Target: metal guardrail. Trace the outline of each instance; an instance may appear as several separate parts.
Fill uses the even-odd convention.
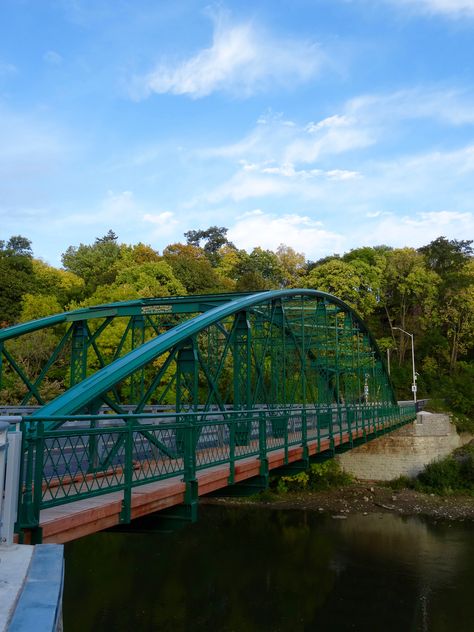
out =
[[[8,447],[8,443],[7,436],[10,423],[0,420],[0,529],[2,528],[3,524],[4,489],[5,478],[6,464],[6,456]]]
[[[28,418],[21,423],[24,431],[22,473],[20,488],[19,525],[22,530],[38,528],[40,510],[117,491],[123,492],[122,522],[130,522],[132,489],[144,484],[178,476],[186,483],[186,499],[197,500],[196,472],[216,465],[229,464],[229,485],[234,482],[236,461],[255,455],[259,459],[261,476],[268,476],[268,453],[283,449],[286,463],[290,446],[302,446],[304,459],[308,459],[308,442],[317,442],[317,452],[328,447],[334,451],[335,445],[351,442],[353,436],[372,438],[415,419],[414,405],[403,407],[388,404],[379,406],[361,405],[356,407],[328,406],[244,410],[204,411],[181,413],[110,415]],[[51,430],[51,421],[68,423]]]
[[[0,417],[0,544],[13,544],[14,527],[17,517],[17,510],[19,494],[20,467],[22,451],[22,434],[19,428],[22,418],[17,416]]]

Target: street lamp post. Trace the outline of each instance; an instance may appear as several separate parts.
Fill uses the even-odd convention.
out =
[[[398,330],[409,336],[411,339],[412,363],[412,370],[413,376],[412,389],[414,402],[416,405],[417,399],[417,374],[415,368],[414,342],[414,334],[408,332],[399,327],[392,327],[392,330]]]

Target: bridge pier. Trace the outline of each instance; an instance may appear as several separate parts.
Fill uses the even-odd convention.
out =
[[[423,411],[418,413],[416,420],[387,435],[382,436],[356,447],[349,451],[336,456],[343,470],[361,480],[391,480],[401,476],[416,477],[424,468],[429,463],[443,458],[472,438],[459,435],[448,414],[435,414]]]

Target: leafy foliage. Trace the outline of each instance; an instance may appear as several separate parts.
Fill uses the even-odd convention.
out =
[[[331,488],[332,486],[345,485],[351,482],[351,476],[341,470],[339,463],[334,459],[329,459],[320,463],[311,464],[308,470],[289,476],[283,476],[279,478],[276,485],[277,493],[295,492],[307,490],[318,491]]]
[[[393,327],[399,327],[414,334],[416,365],[419,375],[419,396],[442,400],[443,406],[456,413],[464,425],[474,422],[474,265],[472,240],[449,240],[443,236],[418,249],[381,246],[356,248],[345,254],[325,257],[309,264],[303,255],[282,243],[275,252],[258,247],[249,252],[237,249],[227,238],[227,227],[212,226],[204,230],[191,230],[185,233],[187,243],[169,244],[160,255],[152,246],[142,243],[126,246],[112,230],[90,244],[68,247],[62,258],[64,269],[58,269],[34,258],[30,240],[18,235],[0,241],[0,322],[3,326],[82,306],[147,297],[237,291],[253,291],[292,287],[307,287],[329,292],[348,302],[367,322],[383,351],[391,350],[391,376],[400,399],[411,398],[411,358],[409,337]],[[24,354],[25,362],[36,361],[31,344]],[[110,337],[119,336],[119,325],[110,328]]]

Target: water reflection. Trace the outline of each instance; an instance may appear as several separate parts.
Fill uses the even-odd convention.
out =
[[[65,632],[111,630],[122,632],[149,630],[182,632],[211,630],[241,632],[333,630],[394,630],[472,631],[474,626],[469,600],[474,578],[473,524],[438,524],[390,515],[349,516],[347,520],[337,520],[309,512],[203,506],[198,523],[171,535],[153,534],[153,519],[144,520],[148,533],[100,533],[67,545],[64,611]]]

